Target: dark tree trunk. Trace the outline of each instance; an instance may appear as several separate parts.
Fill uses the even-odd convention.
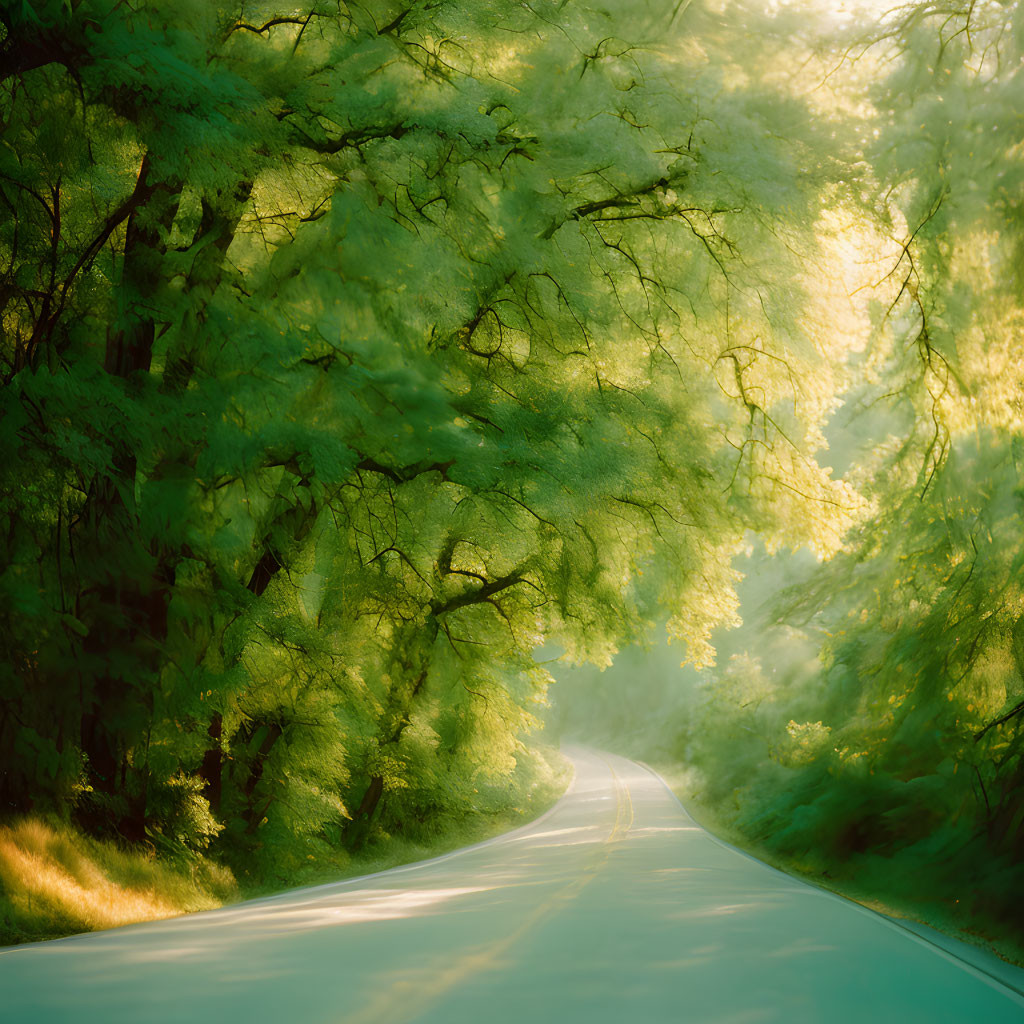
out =
[[[134,210],[127,220],[124,256],[124,265],[121,287],[130,306],[136,306],[127,316],[121,327],[109,334],[105,357],[105,369],[109,373],[126,379],[136,372],[148,372],[151,365],[157,323],[147,310],[155,299],[161,282],[161,270],[165,251],[161,233],[169,230],[177,214],[181,192],[180,183],[162,183],[150,186],[147,181],[151,166],[148,153],[142,160],[138,182],[150,195],[149,201]]]
[[[113,474],[95,479],[80,522],[87,536],[77,546],[91,557],[95,603],[83,649],[95,673],[90,691],[82,694],[81,746],[89,761],[91,785],[99,792],[113,794],[122,790],[118,770],[126,748],[135,738],[125,732],[121,719],[136,711],[139,692],[151,705],[152,691],[142,678],[125,679],[112,671],[110,653],[136,655],[128,671],[141,678],[160,670],[160,650],[167,636],[168,604],[176,577],[170,551],[149,552],[138,530],[137,513],[131,499],[137,468],[137,454],[126,442],[119,442],[112,453]],[[168,230],[176,215],[180,198],[180,185],[147,183],[151,163],[147,154],[142,160],[136,192],[147,199],[133,209],[126,226],[122,291],[129,310],[119,328],[109,333],[104,361],[107,373],[126,379],[149,371],[157,324],[148,311],[160,285],[160,262],[164,253],[160,229]],[[133,782],[137,791],[118,827],[125,835],[144,838],[148,768]],[[148,563],[153,567],[133,576],[131,571]]]
[[[356,821],[365,820],[367,824],[371,821],[378,806],[384,790],[382,776],[376,775],[371,778],[370,783],[363,797],[354,819]]]
[[[257,563],[246,586],[255,596],[262,596],[270,582],[283,566],[274,551],[268,547]]]
[[[95,791],[111,795],[116,792],[119,759],[113,737],[105,727],[102,714],[104,691],[109,680],[101,680],[96,688],[96,703],[81,716],[80,747],[88,759],[89,781]]]
[[[135,788],[129,797],[127,811],[118,823],[118,831],[124,838],[133,843],[141,843],[147,840],[148,804],[148,795],[150,775],[148,761],[144,766],[133,771],[133,783]]]
[[[255,799],[255,792],[263,776],[266,759],[277,742],[283,734],[282,724],[274,722],[265,726],[267,731],[250,764],[250,770],[243,789],[247,802],[246,816],[248,821],[246,831],[249,835],[256,831],[271,803],[270,798],[257,810]]]
[[[381,803],[384,792],[383,777],[379,775],[372,775],[357,809],[346,829],[346,837],[350,848],[357,849],[365,842],[373,819]],[[398,744],[405,729],[409,725],[416,698],[423,688],[429,673],[424,668],[404,693],[395,695],[392,711],[393,726],[381,744],[381,749]]]
[[[221,744],[223,729],[223,716],[218,712],[213,717],[208,728],[208,735],[213,742],[204,754],[199,773],[204,782],[204,793],[214,814],[219,814],[221,805],[222,789],[223,754]]]

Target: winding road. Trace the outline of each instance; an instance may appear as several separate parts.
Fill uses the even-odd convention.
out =
[[[971,962],[875,913],[788,877],[718,842],[690,818],[657,775],[629,760],[574,747],[575,782],[552,810],[529,826],[466,850],[372,876],[288,893],[210,912],[0,951],[0,1020],[7,1024],[145,1024],[227,1022],[282,1024],[519,1024],[647,1024],[654,1021],[702,1024],[792,1024],[1024,1023],[1024,972],[1004,965],[990,971],[980,953]]]

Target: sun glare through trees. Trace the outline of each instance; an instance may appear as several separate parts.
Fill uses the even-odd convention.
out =
[[[489,0],[315,0],[290,6],[259,0],[5,0],[0,3],[0,904],[7,942],[202,906],[396,856],[413,856],[537,813],[566,781],[545,742],[575,728],[686,771],[687,791],[729,829],[799,870],[847,879],[866,897],[942,907],[962,926],[1021,942],[1024,886],[1024,535],[1019,464],[1024,452],[1024,148],[1024,8],[1016,1],[815,4],[720,0],[496,3]],[[60,895],[98,882],[159,908],[92,919]]]

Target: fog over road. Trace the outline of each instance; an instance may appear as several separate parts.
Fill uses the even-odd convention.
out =
[[[191,916],[0,951],[0,1019],[6,1024],[216,1022],[399,1024],[416,1021],[443,1024],[692,1022],[699,1024],[890,1022],[1017,1022],[1024,1021],[1024,998],[978,968],[868,911],[781,874],[717,842],[692,821],[656,775],[626,759],[574,747],[575,781],[561,801],[539,821],[493,841],[417,865]]]

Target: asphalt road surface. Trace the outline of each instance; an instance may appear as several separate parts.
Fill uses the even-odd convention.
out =
[[[227,1022],[289,1024],[471,1024],[692,1022],[698,1024],[897,1022],[901,1024],[1024,1024],[1023,971],[969,962],[887,919],[775,871],[718,842],[692,821],[656,774],[626,759],[577,748],[570,751],[577,775],[566,796],[540,820],[505,836],[443,857],[379,874],[179,918],[0,951],[0,1021],[22,1024],[143,1024]]]

